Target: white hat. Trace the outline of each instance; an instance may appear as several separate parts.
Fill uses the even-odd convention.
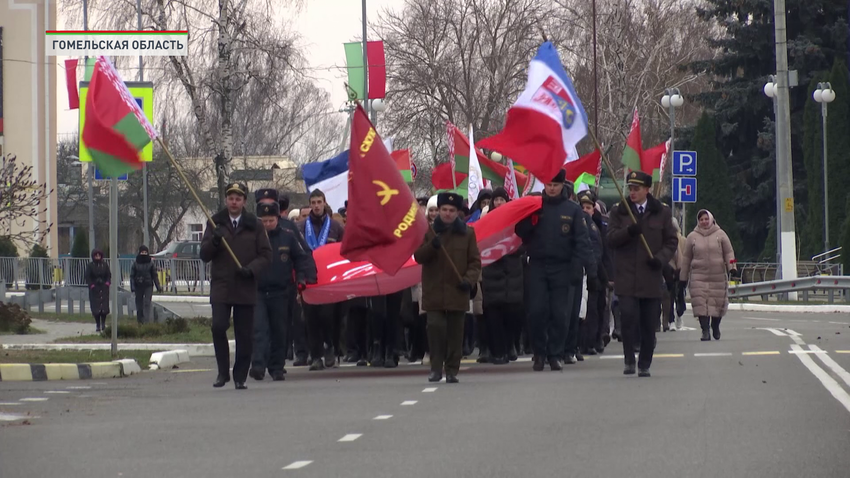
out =
[[[438,206],[438,197],[439,196],[435,195],[431,197],[430,197],[427,203],[427,205],[426,210],[430,210],[432,208],[437,208]]]

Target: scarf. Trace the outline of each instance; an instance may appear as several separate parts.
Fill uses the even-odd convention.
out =
[[[311,218],[308,217],[305,224],[306,239],[308,246],[311,250],[314,250],[321,246],[325,245],[327,241],[331,224],[331,220],[330,216],[326,215],[325,216],[321,230],[318,238],[316,237],[312,223]]]

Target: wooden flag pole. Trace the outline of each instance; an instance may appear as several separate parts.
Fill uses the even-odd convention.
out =
[[[622,202],[627,205],[627,202],[624,193],[617,180],[614,176],[614,170],[593,131],[588,130],[588,134],[592,139],[596,148],[599,150],[602,159],[609,171]],[[641,241],[645,248],[650,258],[655,258],[646,240],[645,236],[641,232],[640,237]],[[638,221],[630,207],[627,207],[628,212],[634,224],[638,224]]]
[[[460,283],[464,280],[462,276],[459,272],[457,268],[447,251],[441,243],[440,248],[444,254],[445,258],[449,263],[452,269],[455,273]],[[438,237],[437,232],[433,229],[433,225],[429,224],[429,231],[434,234],[434,237]]]
[[[156,137],[156,141],[158,142],[177,171],[181,179],[190,191],[199,207],[202,210],[209,221],[210,227],[215,228],[217,227],[212,217],[202,202],[197,193],[185,175],[180,165],[176,161],[160,137]],[[222,243],[236,264],[238,268],[242,268],[242,266],[229,244],[222,237]]]

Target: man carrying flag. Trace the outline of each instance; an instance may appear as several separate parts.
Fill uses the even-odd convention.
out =
[[[527,87],[508,112],[504,129],[496,135],[477,142],[479,147],[496,151],[513,159],[524,166],[537,177],[547,179],[555,176],[568,158],[569,153],[587,133],[587,116],[569,78],[561,64],[557,51],[552,43],[547,41],[539,47],[537,54],[530,63]]]

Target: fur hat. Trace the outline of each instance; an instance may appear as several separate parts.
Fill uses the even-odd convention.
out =
[[[456,207],[459,210],[463,208],[463,197],[457,193],[449,192],[440,193],[437,197],[437,206],[441,207],[444,205],[448,205]]]
[[[550,182],[553,183],[561,183],[565,182],[566,178],[566,170],[562,168]]]
[[[274,201],[274,203],[258,205],[257,210],[257,215],[260,217],[266,217],[270,216],[279,217],[280,211],[278,203]]]

